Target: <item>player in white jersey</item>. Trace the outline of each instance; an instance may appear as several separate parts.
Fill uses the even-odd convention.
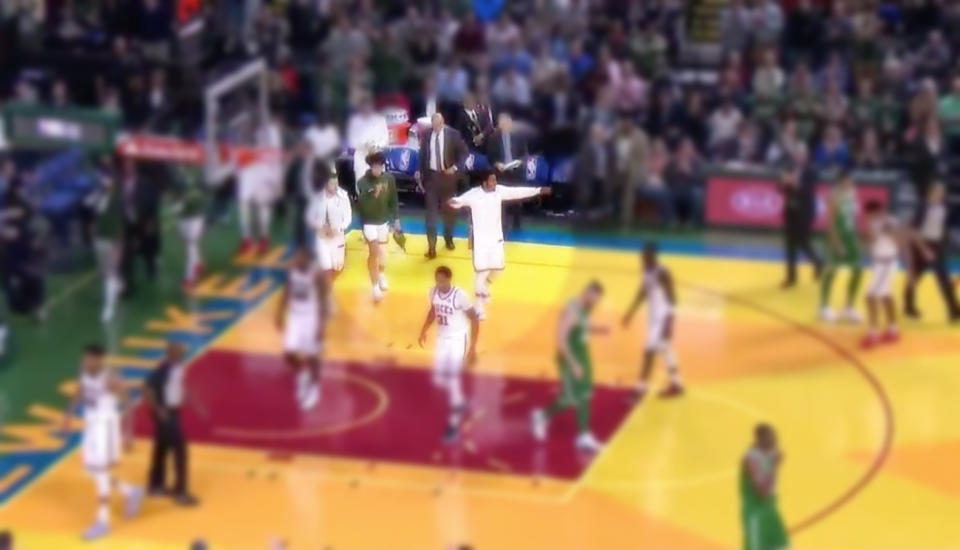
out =
[[[104,351],[101,346],[94,344],[86,346],[81,362],[77,393],[66,412],[64,422],[64,432],[69,430],[71,417],[78,406],[82,406],[83,424],[81,451],[85,470],[94,479],[98,502],[96,520],[83,534],[84,540],[92,540],[108,534],[110,518],[109,507],[111,489],[117,490],[125,499],[125,517],[132,517],[139,509],[143,494],[143,490],[112,477],[111,469],[119,460],[123,444],[132,442],[130,418],[125,423],[122,411],[128,404],[127,396],[123,383],[103,364]]]
[[[345,233],[352,221],[352,211],[349,196],[339,185],[336,169],[334,165],[318,160],[313,165],[313,185],[314,193],[306,214],[306,222],[315,234],[315,254],[317,265],[322,274],[322,292],[321,299],[323,303],[325,316],[329,316],[333,308],[332,289],[333,283],[344,267],[345,253]]]
[[[242,238],[237,250],[237,254],[243,254],[255,246],[258,254],[264,254],[269,246],[269,232],[271,224],[272,207],[282,192],[283,178],[282,132],[280,123],[277,119],[265,123],[256,131],[256,142],[261,151],[255,158],[236,158],[239,165],[236,171],[238,202],[237,206]],[[251,215],[255,217],[258,223],[258,231],[253,231]]]
[[[878,344],[895,342],[898,338],[896,310],[891,291],[892,278],[897,269],[899,256],[907,250],[906,242],[907,236],[905,230],[894,217],[890,215],[878,201],[869,201],[865,206],[865,213],[867,217],[868,237],[868,245],[871,257],[871,277],[867,288],[866,297],[869,325],[868,331],[861,341],[862,348],[871,348]],[[879,310],[882,305],[885,314],[887,326],[881,334],[879,331]]]
[[[424,347],[430,326],[436,321],[437,327],[437,336],[434,354],[432,378],[434,385],[445,390],[448,396],[449,410],[444,440],[449,442],[456,438],[464,404],[464,400],[461,382],[461,370],[465,363],[469,366],[474,362],[476,354],[476,346],[479,330],[479,319],[465,292],[452,285],[452,272],[447,266],[439,266],[435,272],[435,284],[429,292],[430,307],[419,336],[419,346]]]
[[[549,194],[551,189],[544,187],[512,187],[498,185],[496,174],[491,171],[484,175],[481,186],[473,188],[449,201],[451,207],[457,209],[466,207],[470,209],[473,240],[472,253],[475,275],[474,282],[475,306],[480,319],[485,319],[485,306],[490,298],[489,288],[496,274],[505,268],[504,239],[502,219],[502,202],[521,200]]]
[[[647,391],[647,383],[651,372],[655,354],[660,353],[664,359],[668,375],[668,383],[660,392],[660,397],[671,397],[683,394],[683,387],[680,381],[674,353],[671,344],[674,320],[675,296],[672,278],[668,270],[658,262],[656,244],[647,243],[642,251],[642,264],[644,272],[644,278],[634,300],[625,314],[623,320],[624,327],[629,325],[635,312],[640,305],[646,302],[648,317],[646,329],[646,338],[639,381],[636,387],[637,399],[642,399]]]
[[[323,315],[320,297],[322,284],[320,275],[310,261],[305,249],[298,249],[294,254],[276,315],[276,322],[279,329],[283,331],[283,343],[286,362],[295,375],[295,398],[302,410],[308,410],[318,403],[320,396],[319,380],[320,370],[320,357],[323,341]]]

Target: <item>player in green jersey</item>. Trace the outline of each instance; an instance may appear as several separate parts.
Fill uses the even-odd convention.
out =
[[[382,151],[375,151],[366,156],[366,161],[370,168],[357,182],[357,191],[358,195],[357,212],[362,223],[362,233],[368,245],[368,271],[372,286],[372,295],[375,302],[379,302],[388,287],[387,279],[384,272],[386,260],[386,249],[390,231],[400,232],[397,187],[393,176],[385,171],[385,157]]]
[[[860,249],[856,226],[856,212],[858,207],[855,186],[852,178],[848,172],[842,172],[828,195],[826,212],[827,228],[826,232],[827,248],[826,262],[820,283],[820,318],[831,323],[835,317],[830,307],[830,297],[832,286],[837,270],[841,267],[848,267],[851,273],[847,288],[845,307],[841,316],[845,321],[859,322],[860,318],[854,308],[854,303],[859,289],[862,273]]]
[[[93,223],[94,246],[103,283],[103,306],[100,319],[105,323],[113,319],[117,299],[123,289],[123,279],[120,271],[123,248],[124,217],[122,200],[118,186],[111,175],[108,167],[104,166],[100,176],[100,185],[90,198],[96,217]],[[106,164],[110,161],[102,161]]]
[[[201,257],[200,244],[204,231],[204,216],[206,204],[206,195],[202,180],[202,174],[197,170],[192,168],[180,167],[177,171],[179,182],[177,193],[178,229],[181,237],[184,241],[186,253],[185,274],[181,286],[187,291],[203,273],[203,263]]]
[[[593,281],[575,298],[565,307],[561,315],[557,330],[557,352],[556,359],[560,384],[560,390],[553,403],[545,409],[535,409],[531,415],[532,431],[535,439],[542,441],[546,439],[548,423],[553,416],[570,408],[574,408],[576,412],[578,435],[574,444],[579,451],[597,452],[603,447],[589,430],[589,413],[592,388],[592,368],[587,341],[587,333],[605,333],[607,328],[588,325],[588,317],[604,292],[599,281]]]
[[[778,469],[782,460],[782,455],[777,445],[776,434],[768,424],[758,424],[754,431],[755,440],[744,456],[740,467],[739,488],[741,503],[741,516],[744,540],[743,550],[788,550],[788,537],[777,507],[775,491]]]

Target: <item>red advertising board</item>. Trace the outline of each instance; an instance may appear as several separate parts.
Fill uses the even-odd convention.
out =
[[[705,210],[706,222],[711,225],[766,228],[781,227],[783,216],[783,198],[776,181],[769,179],[741,178],[727,176],[708,177],[706,187]],[[883,184],[857,183],[857,204],[861,206],[870,200],[876,200],[887,206],[890,190]],[[816,189],[816,210],[815,227],[821,228],[825,225],[824,214],[824,198],[828,188],[827,184],[819,184]],[[857,225],[862,227],[864,220],[862,214],[858,209],[857,216]]]

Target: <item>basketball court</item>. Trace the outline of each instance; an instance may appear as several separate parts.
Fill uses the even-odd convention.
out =
[[[181,510],[165,500],[147,500],[138,518],[115,521],[109,538],[86,545],[78,537],[93,515],[94,492],[74,450],[79,434],[60,435],[56,405],[36,405],[30,410],[55,456],[36,473],[13,469],[0,479],[0,526],[14,528],[19,550],[89,548],[135,550],[181,549],[200,536],[219,549],[264,549],[271,538],[287,541],[290,549],[439,549],[464,541],[479,549],[731,549],[741,547],[736,469],[758,420],[776,426],[785,455],[779,486],[780,507],[792,532],[792,548],[815,550],[943,550],[960,548],[960,485],[955,472],[960,459],[960,332],[944,325],[932,280],[921,287],[925,322],[905,324],[901,343],[862,353],[857,347],[861,328],[813,324],[816,287],[810,280],[789,293],[777,289],[781,265],[751,251],[665,246],[663,261],[674,270],[680,302],[674,344],[688,394],[666,402],[652,396],[636,407],[627,397],[637,375],[645,315],[624,329],[619,322],[640,278],[636,252],[559,244],[509,243],[507,270],[495,283],[487,320],[481,326],[478,363],[465,382],[470,405],[459,442],[442,445],[444,398],[429,385],[430,350],[416,345],[434,269],[440,262],[453,268],[455,284],[471,289],[472,275],[466,243],[429,264],[421,257],[422,237],[411,236],[410,254],[390,248],[390,291],[378,307],[370,301],[362,244],[354,233],[348,240],[347,269],[336,285],[337,314],[329,332],[322,402],[306,414],[292,404],[290,378],[280,356],[280,335],[273,324],[285,250],[278,247],[262,258],[244,257],[200,282],[188,306],[170,304],[141,325],[128,327],[110,359],[133,385],[148,373],[169,337],[188,343],[193,357],[187,379],[204,410],[187,412],[193,492],[201,499],[201,507]],[[529,410],[548,402],[555,391],[554,330],[560,307],[594,277],[607,289],[593,320],[612,329],[591,341],[597,388],[591,422],[608,447],[593,458],[573,452],[573,414],[554,422],[546,444],[535,444],[529,432]],[[131,479],[142,479],[149,459],[149,422],[139,409],[136,422],[139,438],[121,469]],[[40,451],[6,442],[7,456]],[[59,390],[66,396],[76,388],[66,379]],[[656,385],[664,380],[658,364]]]

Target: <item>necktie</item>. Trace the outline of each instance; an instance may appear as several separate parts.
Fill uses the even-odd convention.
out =
[[[441,150],[440,143],[441,132],[434,132],[435,140],[435,149],[434,153],[436,161],[436,165],[439,171],[444,171],[443,163],[443,159]]]
[[[510,133],[503,133],[503,145],[504,149],[505,161],[508,163],[512,161],[512,155],[510,137]]]

